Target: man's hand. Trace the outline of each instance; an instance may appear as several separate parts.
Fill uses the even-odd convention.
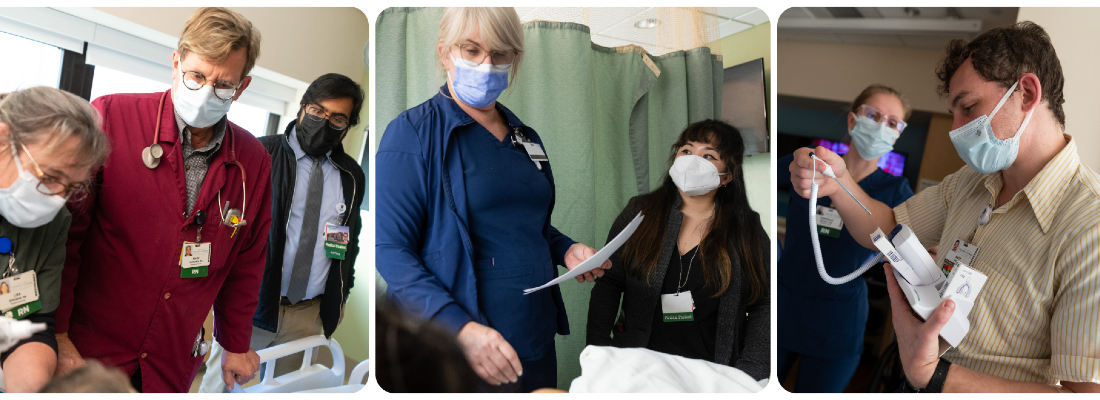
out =
[[[57,365],[53,376],[62,376],[85,365],[85,361],[69,338],[67,333],[60,333],[55,335],[58,344]]]
[[[584,261],[596,254],[596,250],[588,246],[581,243],[574,243],[568,250],[566,254],[565,261],[567,269],[572,270]],[[578,283],[593,282],[595,278],[603,276],[605,269],[611,268],[612,264],[610,260],[606,260],[601,266],[576,277]]]
[[[911,309],[893,273],[891,264],[885,264],[885,271],[893,318],[893,323],[897,338],[900,359],[906,378],[914,388],[923,389],[931,379],[938,363],[941,352],[940,348],[939,333],[949,320],[956,308],[952,300],[943,300],[927,321],[921,321]]]
[[[818,198],[834,195],[840,189],[836,182],[824,175],[825,164],[810,157],[808,153],[812,152],[831,167],[834,174],[840,180],[847,176],[846,164],[841,156],[822,146],[819,146],[815,149],[801,148],[794,152],[793,160],[789,167],[792,186],[797,193],[804,198],[810,198],[811,183],[816,181],[818,185]],[[814,179],[816,170],[816,179]]]
[[[493,385],[498,385],[517,382],[522,373],[522,366],[517,355],[511,345],[495,330],[475,322],[468,322],[458,333],[457,339],[463,350],[470,365],[482,379]]]
[[[234,382],[242,385],[250,381],[259,369],[260,358],[254,350],[248,349],[247,353],[234,353],[227,351],[223,352],[222,362],[223,380],[226,386],[226,390],[232,391],[234,387]]]

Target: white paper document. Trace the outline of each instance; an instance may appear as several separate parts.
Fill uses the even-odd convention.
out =
[[[632,235],[641,223],[643,217],[640,212],[621,232],[594,255],[577,266],[577,267],[541,286],[524,290],[524,294],[528,294],[553,286],[597,268],[625,243],[628,238]]]

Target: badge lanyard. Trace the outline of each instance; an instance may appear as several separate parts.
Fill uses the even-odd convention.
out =
[[[9,257],[8,265],[0,279],[3,279],[19,273],[18,269],[14,266],[16,259],[13,246],[11,239],[5,236],[6,237],[0,237],[0,254],[7,254]]]

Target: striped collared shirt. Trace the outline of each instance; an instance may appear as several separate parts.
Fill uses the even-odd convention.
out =
[[[988,223],[979,227],[977,221],[984,206],[994,206],[1003,184],[1002,173],[979,174],[967,166],[950,175],[940,184],[925,190],[894,209],[897,222],[909,226],[925,246],[941,246],[936,265],[942,265],[950,247],[958,239],[965,241],[973,233],[972,243],[979,249],[971,267],[989,276],[969,315],[970,331],[957,348],[950,349],[944,357],[955,364],[1011,380],[1054,384],[1060,381],[1081,382],[1100,382],[1100,194],[1100,176],[1080,162],[1075,143],[1069,135],[1065,135],[1067,145],[1012,199],[994,210]]]

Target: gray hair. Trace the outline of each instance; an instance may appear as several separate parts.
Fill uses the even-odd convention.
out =
[[[78,144],[70,156],[73,167],[94,169],[104,163],[109,151],[109,143],[105,134],[100,128],[100,117],[94,108],[85,100],[73,94],[60,90],[43,86],[37,86],[0,95],[0,122],[8,125],[12,145],[27,144],[45,145],[45,151],[54,151],[60,144],[73,137],[78,138]]]

